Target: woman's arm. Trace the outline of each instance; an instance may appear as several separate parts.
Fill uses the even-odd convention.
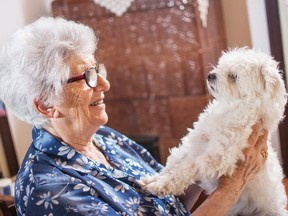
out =
[[[231,177],[225,176],[221,177],[218,187],[202,204],[200,207],[195,210],[192,214],[194,216],[223,215],[227,214],[229,210],[237,201],[243,189],[245,184],[258,173],[263,166],[266,160],[261,154],[261,151],[267,151],[267,131],[262,132],[261,127],[261,123],[258,123],[253,126],[253,131],[248,141],[250,146],[244,150],[245,161],[239,162],[237,168]],[[184,203],[188,208],[190,203]]]

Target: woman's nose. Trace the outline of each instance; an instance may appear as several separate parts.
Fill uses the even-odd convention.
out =
[[[94,88],[95,90],[100,88],[102,91],[108,91],[110,88],[110,83],[106,78],[99,74],[97,76],[98,81],[97,79],[97,84],[95,88]]]

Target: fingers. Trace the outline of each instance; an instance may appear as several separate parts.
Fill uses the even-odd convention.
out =
[[[267,150],[268,152],[268,147],[267,142],[268,132],[267,130],[263,130],[263,133],[259,136],[257,138],[255,142],[256,143],[249,143],[250,145],[246,148],[243,151],[245,159],[245,163],[250,163],[257,159],[258,155],[262,156],[263,159],[266,159],[268,155]]]
[[[268,131],[264,129],[262,129],[263,122],[261,118],[257,123],[252,126],[252,132],[248,139],[248,142],[250,146],[254,146],[255,149],[259,151],[262,151],[267,152],[268,148],[267,143]]]
[[[263,167],[267,159],[268,155],[267,151],[262,150],[261,152],[255,152],[257,153],[256,156],[255,161],[253,161],[250,165],[250,167],[248,164],[248,167],[246,171],[246,177],[244,177],[248,180],[250,179],[258,173]]]
[[[263,131],[262,129],[262,133],[258,138],[255,144],[255,148],[258,150],[261,149],[265,151],[269,150],[268,149],[267,143],[268,131],[264,129]]]
[[[243,185],[254,177],[263,167],[267,159],[268,155],[268,148],[267,143],[268,131],[263,129],[262,128],[263,124],[262,120],[253,125],[252,130],[253,130],[251,134],[248,139],[249,145],[247,148],[243,149],[243,152],[245,160],[238,160],[236,169],[233,174],[230,178],[234,181],[238,183],[242,183],[242,186],[239,188],[243,188]],[[225,179],[224,177],[223,182],[226,183]]]
[[[252,128],[252,132],[248,139],[248,143],[251,145],[254,145],[256,142],[261,132],[261,128],[262,128],[263,121],[260,119],[260,121],[256,122],[257,123],[253,125]]]
[[[265,150],[260,151],[250,147],[251,151],[245,151],[245,161],[239,161],[237,164],[237,169],[239,173],[240,171],[240,175],[237,176],[240,178],[242,178],[243,182],[245,183],[254,177],[263,167],[267,159],[268,154],[267,151],[263,151]]]
[[[261,152],[262,158],[263,156],[263,161],[267,160],[268,156],[268,151],[262,150]]]

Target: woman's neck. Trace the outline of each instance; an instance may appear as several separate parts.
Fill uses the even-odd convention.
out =
[[[73,132],[72,133],[68,130],[66,129],[60,131],[55,129],[53,126],[49,125],[50,126],[46,126],[43,128],[59,140],[64,142],[68,144],[68,145],[72,147],[76,150],[80,152],[86,151],[86,149],[93,145],[92,140],[93,134],[89,135],[85,134],[78,135]]]
[[[103,154],[93,141],[93,134],[89,137],[88,138],[86,134],[86,139],[80,138],[82,139],[76,138],[75,134],[65,133],[60,133],[56,131],[54,127],[50,126],[45,126],[44,129],[51,134],[56,138],[59,140],[64,142],[68,145],[75,149],[76,151],[81,153],[87,157],[97,162],[107,165],[111,166],[111,165],[107,160]]]

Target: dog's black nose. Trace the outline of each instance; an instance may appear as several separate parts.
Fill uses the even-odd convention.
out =
[[[208,76],[208,81],[212,81],[216,79],[216,74],[214,73],[210,73]]]

